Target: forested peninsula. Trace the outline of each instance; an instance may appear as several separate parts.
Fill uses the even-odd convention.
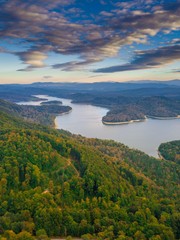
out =
[[[105,124],[119,124],[137,122],[144,121],[148,118],[163,120],[179,118],[180,114],[180,101],[178,100],[170,99],[163,97],[144,97],[146,98],[134,99],[129,99],[129,102],[124,102],[110,106],[110,110],[107,114],[107,115],[102,118],[102,122]]]
[[[18,105],[14,103],[3,100],[0,99],[0,110],[11,114],[16,117],[21,116],[22,118],[31,122],[37,123],[54,127],[55,125],[54,120],[57,115],[64,113],[70,112],[72,109],[71,107],[67,106],[60,105],[52,103],[38,106],[20,105]]]

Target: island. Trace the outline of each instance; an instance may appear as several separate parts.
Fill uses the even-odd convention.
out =
[[[41,105],[61,105],[62,103],[62,101],[56,100],[51,100],[53,101],[42,102]]]

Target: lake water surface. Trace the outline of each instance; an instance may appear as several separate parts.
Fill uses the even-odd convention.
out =
[[[53,100],[61,100],[63,103],[63,105],[67,105],[72,107],[72,111],[70,113],[62,115],[56,117],[55,121],[56,125],[56,128],[61,129],[67,130],[75,134],[80,134],[83,136],[92,138],[111,139],[123,143],[129,147],[141,150],[151,156],[158,157],[157,151],[158,147],[161,143],[180,139],[180,119],[164,120],[148,119],[144,122],[140,122],[128,124],[120,125],[104,125],[102,122],[102,117],[106,114],[108,110],[104,108],[85,104],[77,104],[71,103],[71,100],[39,95],[37,96],[39,97],[48,99],[48,101]],[[18,104],[23,104],[40,105],[41,101],[35,102],[22,102]]]

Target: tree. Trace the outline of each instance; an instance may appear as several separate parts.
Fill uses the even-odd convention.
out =
[[[19,235],[18,233],[16,237],[18,237],[15,239],[20,240],[35,240],[35,238],[29,233],[25,231],[20,232]]]

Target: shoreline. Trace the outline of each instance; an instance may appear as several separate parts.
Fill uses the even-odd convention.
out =
[[[106,125],[120,125],[132,123],[137,122],[142,122],[146,121],[146,117],[145,119],[141,119],[133,120],[122,122],[107,122],[102,120],[102,123]]]
[[[144,119],[140,119],[127,121],[123,122],[111,122],[103,121],[102,119],[102,123],[105,125],[121,125],[137,122],[143,122],[147,120],[148,119],[164,120],[167,120],[180,119],[180,115],[178,115],[175,117],[160,117],[150,116],[146,115]]]
[[[59,129],[58,126],[58,124],[56,122],[57,117],[60,116],[68,114],[73,111],[72,110],[71,108],[69,111],[61,113],[55,116],[54,123],[54,127],[55,129]]]
[[[167,160],[161,155],[161,153],[158,149],[157,151],[159,158],[159,159],[163,160]]]
[[[158,117],[154,116],[146,115],[147,118],[161,120],[165,120],[178,119],[180,118],[180,115],[178,115],[175,117]]]

